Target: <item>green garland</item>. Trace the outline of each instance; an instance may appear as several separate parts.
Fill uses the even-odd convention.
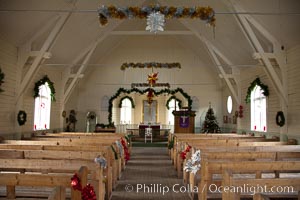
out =
[[[166,106],[169,111],[169,102],[174,99],[176,100],[174,101],[178,101],[178,104],[179,108],[182,108],[182,101],[179,99],[175,97],[177,96],[172,96],[167,100],[166,105]]]
[[[247,92],[246,99],[245,98],[246,103],[250,103],[251,99],[251,93],[253,90],[257,85],[260,86],[263,91],[263,93],[266,97],[269,96],[269,90],[267,85],[265,85],[262,83],[261,82],[259,78],[256,78],[250,85],[248,88]]]
[[[0,67],[0,92],[1,92],[5,91],[1,89],[1,86],[3,82],[4,84],[3,78],[4,80],[5,75],[2,71]]]
[[[50,80],[46,74],[44,77],[35,83],[34,92],[34,98],[38,97],[39,95],[39,90],[40,86],[45,85],[43,84],[48,83],[48,85],[50,89],[50,91],[51,101],[55,101],[55,92],[54,83],[50,81]]]
[[[172,149],[174,146],[174,138],[173,136],[171,140],[168,144],[168,149]]]
[[[154,62],[151,62],[147,63],[123,63],[121,67],[121,70],[125,70],[127,68],[165,68],[169,69],[174,68],[179,68],[179,69],[181,68],[181,64],[179,63],[160,63]]]
[[[112,144],[111,147],[111,148],[114,154],[115,160],[118,160],[118,155],[116,151],[113,146]]]
[[[285,124],[285,120],[284,113],[282,111],[278,111],[276,117],[276,123],[278,126],[283,127]]]
[[[133,100],[132,97],[128,96],[125,96],[121,98],[119,104],[119,108],[123,107],[122,106],[122,101],[127,98],[128,99],[130,100],[132,108],[135,108],[135,105]]]
[[[27,120],[27,115],[25,111],[21,110],[20,110],[17,117],[18,124],[21,126],[25,124]]]
[[[141,95],[147,93],[151,89],[149,88],[148,88],[144,90],[139,90],[138,88],[134,88],[130,89],[119,88],[115,95],[113,95],[109,100],[108,113],[108,121],[110,125],[112,122],[112,115],[113,101],[118,97],[122,94],[121,93],[129,94],[133,92],[141,94]],[[191,108],[193,100],[191,98],[186,92],[184,92],[182,88],[178,88],[174,90],[167,89],[163,89],[159,91],[154,91],[154,95],[157,96],[158,96],[165,93],[169,94],[174,95],[179,92],[180,93],[187,99],[188,103],[188,107]]]

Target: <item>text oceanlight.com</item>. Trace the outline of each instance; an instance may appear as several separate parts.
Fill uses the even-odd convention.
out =
[[[202,193],[206,191],[210,193],[224,193],[222,192],[231,193],[236,193],[249,194],[253,195],[257,193],[292,193],[296,190],[291,186],[271,186],[253,185],[245,184],[241,186],[219,186],[215,184],[205,185],[204,184],[203,188],[199,188],[196,186],[187,185],[185,186],[178,184],[174,184],[173,186],[169,186],[161,184],[136,184],[135,186],[128,183],[125,187],[125,191],[127,192],[146,193],[155,193],[164,195],[170,192],[177,193]]]

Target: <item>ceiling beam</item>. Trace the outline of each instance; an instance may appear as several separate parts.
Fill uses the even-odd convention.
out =
[[[68,100],[72,91],[76,85],[78,81],[79,76],[83,74],[86,67],[94,51],[98,45],[100,43],[104,40],[111,34],[108,34],[123,22],[119,21],[114,24],[110,26],[106,32],[101,34],[101,35],[86,48],[82,51],[79,54],[74,60],[72,63],[71,67],[77,66],[79,64],[77,64],[80,60],[84,59],[82,63],[76,73],[75,77],[70,75],[70,68],[66,69],[66,74],[64,81],[64,87],[62,88],[66,88],[63,97],[63,99],[64,105]],[[68,86],[67,83],[69,79],[72,79],[71,83]]]
[[[207,46],[209,54],[214,62],[218,70],[222,75],[233,97],[239,106],[241,103],[241,94],[240,81],[239,76],[234,76],[233,78],[237,85],[236,86],[236,90],[229,79],[226,75],[225,71],[222,64],[218,58],[218,56],[229,66],[233,66],[232,62],[220,51],[214,45],[198,32],[195,28],[185,21],[184,20],[180,20],[181,23],[190,30],[192,31],[195,36]],[[239,73],[239,69],[232,68],[235,74]]]
[[[282,102],[281,101],[283,107],[287,107],[288,103],[286,85],[287,80],[286,79],[286,66],[284,61],[282,60],[284,56],[282,55],[283,53],[279,47],[278,48],[279,44],[275,38],[263,27],[255,20],[249,15],[238,15],[239,20],[246,34],[246,37],[248,37],[251,44],[255,47],[255,51],[254,55],[256,58],[260,58],[264,65],[266,73],[270,79],[280,97]],[[250,24],[251,24],[268,40],[273,44],[273,52],[265,52],[262,45],[257,37]],[[282,76],[281,80],[274,68],[270,60],[270,58],[276,59],[279,65]],[[242,12],[244,11],[237,3],[232,3],[234,9],[238,12]],[[273,56],[270,55],[273,54]]]
[[[38,54],[35,58],[29,69],[25,75],[22,81],[21,81],[19,90],[17,96],[16,101],[18,101],[20,97],[26,89],[28,87],[29,83],[32,79],[32,78],[37,72],[40,67],[40,64],[45,54],[53,43],[53,42],[60,32],[61,32],[62,28],[66,22],[70,15],[70,13],[66,14],[64,14],[60,16],[60,17],[56,23],[54,28],[51,31],[41,48]]]

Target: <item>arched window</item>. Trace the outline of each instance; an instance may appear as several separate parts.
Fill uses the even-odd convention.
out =
[[[168,107],[169,105],[168,116],[169,125],[174,125],[174,115],[171,113],[175,110],[179,110],[179,102],[174,99],[171,99],[169,102]]]
[[[34,130],[42,130],[49,129],[50,127],[50,121],[51,101],[51,92],[47,82],[46,84],[40,86],[39,89],[39,96],[35,98],[35,103],[34,122]]]
[[[121,105],[122,105],[121,108],[120,122],[124,124],[130,124],[131,122],[132,110],[132,106],[131,102],[128,98],[124,98],[126,99],[123,99]]]
[[[232,101],[232,97],[230,96],[228,96],[227,101],[227,110],[230,115],[232,111],[233,102]]]
[[[261,88],[260,86],[256,86],[252,92],[251,95],[251,130],[258,131],[267,131],[266,124],[266,98],[262,92]]]

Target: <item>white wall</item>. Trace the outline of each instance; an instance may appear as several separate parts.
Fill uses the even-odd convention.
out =
[[[275,92],[274,87],[271,82],[266,75],[262,67],[254,67],[252,68],[241,70],[242,99],[242,104],[244,107],[244,117],[238,121],[240,122],[238,129],[242,131],[250,132],[250,128],[251,119],[250,112],[250,104],[246,104],[244,100],[246,96],[248,87],[249,87],[251,82],[258,76],[264,84],[268,85],[270,94],[267,100],[267,134],[272,135],[278,135],[280,132],[280,127],[276,125],[276,116],[277,112],[281,110],[280,105],[278,94]],[[290,49],[287,53],[287,60],[288,101],[288,115],[284,117],[286,117],[286,122],[285,126],[288,126],[288,132],[284,133],[289,138],[300,138],[299,127],[300,129],[299,119],[300,121],[300,91],[299,87],[300,83],[300,48],[299,44],[296,48]],[[223,105],[225,105],[224,102],[227,100],[223,100]]]
[[[181,63],[182,69],[154,69],[155,72],[159,72],[158,79],[158,83],[170,83],[172,89],[181,88],[192,97],[195,96],[199,99],[200,107],[197,111],[196,124],[200,124],[200,116],[206,113],[210,101],[219,119],[222,115],[221,102],[221,87],[220,89],[218,78],[212,68],[214,66],[210,63],[205,63],[201,62],[201,58],[196,55],[190,50],[177,44],[176,40],[171,37],[137,36],[127,40],[118,46],[107,56],[105,60],[101,60],[102,66],[93,67],[89,69],[89,73],[81,80],[75,91],[78,91],[78,98],[71,98],[68,104],[76,105],[79,119],[78,130],[83,132],[84,128],[84,114],[91,110],[96,112],[101,123],[107,123],[107,112],[101,111],[101,100],[103,96],[112,97],[120,87],[130,89],[130,84],[147,82],[147,75],[151,73],[151,69],[127,69],[123,72],[120,68],[123,62],[177,62]],[[137,112],[141,112],[141,99],[146,99],[146,96],[140,98],[136,98],[136,104],[135,115],[138,115]],[[161,123],[166,123],[166,118],[164,114],[160,114],[159,119]],[[160,103],[159,108],[165,112],[165,101]],[[142,118],[136,117],[133,123],[139,123]]]
[[[288,120],[286,124],[288,125],[288,137],[294,138],[298,138],[299,143],[300,141],[300,122],[299,124],[300,118],[300,45],[298,45],[288,51],[287,62],[288,72],[287,70],[288,82],[288,100],[289,104],[288,109],[288,117],[287,115]]]
[[[9,44],[5,41],[0,39],[0,66],[2,71],[5,75],[4,82],[0,87],[5,91],[0,94],[0,136],[5,134],[13,134],[15,131],[16,120],[15,107],[16,85],[17,77],[17,72],[16,74],[17,68],[17,48]]]
[[[56,90],[56,101],[52,102],[51,109],[50,129],[59,129],[62,127],[61,122],[61,104],[60,100],[61,94],[61,83],[62,77],[59,69],[52,68],[46,67],[42,67],[32,79],[31,79],[28,87],[20,97],[18,104],[17,101],[17,94],[21,75],[22,76],[23,72],[17,64],[18,60],[18,49],[12,45],[3,40],[0,40],[0,63],[2,70],[5,74],[5,83],[1,86],[5,91],[2,93],[0,93],[0,134],[2,134],[6,137],[15,138],[19,138],[23,134],[29,134],[33,132],[34,122],[34,99],[33,97],[34,91],[33,91],[36,81],[40,80],[44,75],[48,75],[49,79],[54,82],[54,86]],[[17,122],[17,115],[20,110],[24,110],[27,114],[27,120],[24,126],[19,126]]]

